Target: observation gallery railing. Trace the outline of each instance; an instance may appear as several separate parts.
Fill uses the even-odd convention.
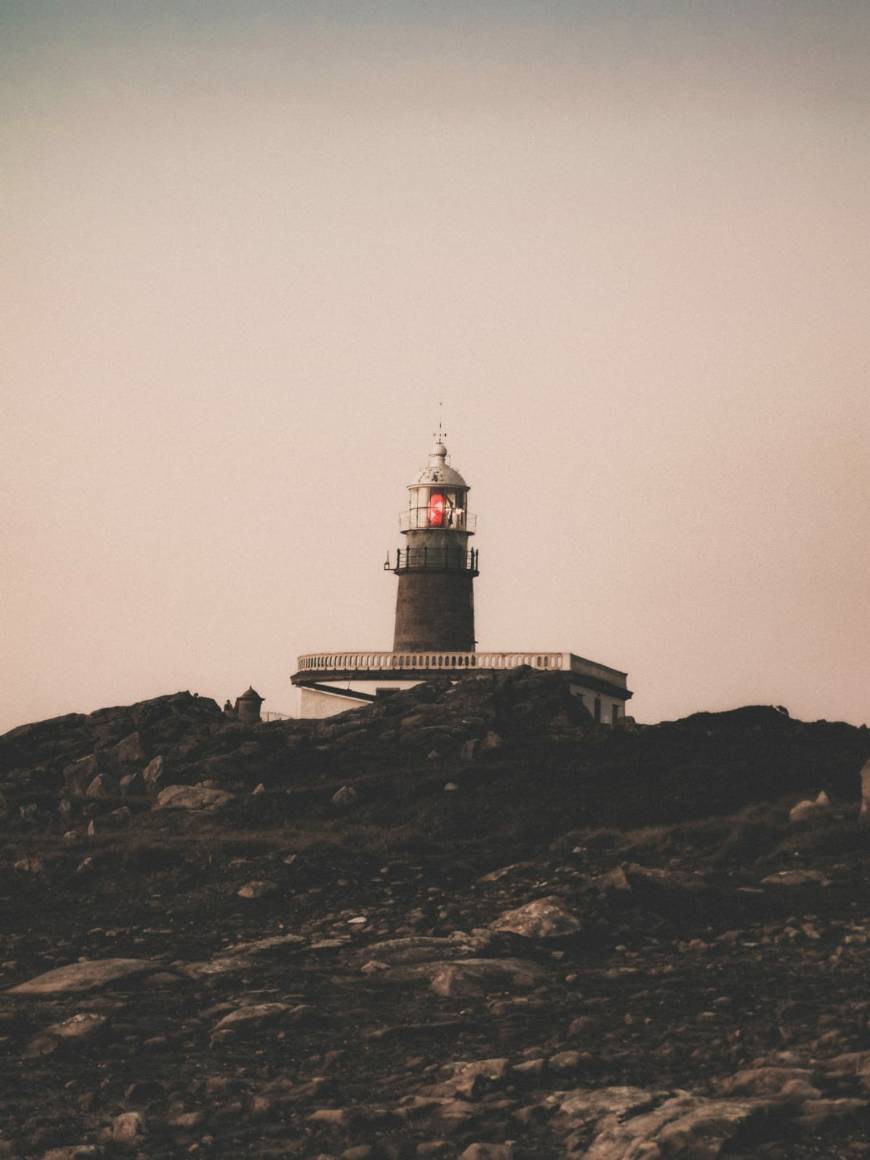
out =
[[[542,670],[571,670],[571,654],[554,652],[429,652],[364,652],[311,654],[298,657],[298,672],[396,671],[404,669],[418,671],[466,671],[470,669],[508,669],[523,665]]]
[[[435,548],[424,547],[416,548],[396,549],[394,559],[388,554],[383,569],[394,571],[467,572],[478,575],[478,551],[474,549],[467,551],[454,548]]]

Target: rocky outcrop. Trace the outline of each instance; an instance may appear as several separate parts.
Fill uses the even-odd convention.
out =
[[[213,811],[231,802],[235,795],[224,790],[200,782],[193,785],[169,785],[159,792],[152,808],[156,811],[160,810]]]
[[[148,960],[119,958],[80,962],[54,969],[9,989],[9,993],[15,995],[34,995],[77,994],[101,989],[120,981],[124,981],[160,970],[159,965]]]
[[[156,1160],[192,1155],[525,1160],[726,1157],[777,1160],[862,1155],[870,1123],[870,1006],[863,990],[870,964],[866,893],[870,853],[858,810],[867,731],[822,723],[804,725],[763,707],[616,732],[596,726],[570,701],[560,679],[518,671],[452,686],[422,686],[329,721],[244,724],[187,694],[31,727],[0,740],[3,844],[0,863],[0,1154],[34,1160],[127,1155]],[[810,815],[788,818],[802,799],[814,804]]]

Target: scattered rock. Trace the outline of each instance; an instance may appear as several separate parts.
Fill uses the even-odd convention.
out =
[[[101,773],[96,775],[88,785],[84,795],[90,798],[105,798],[118,795],[120,791],[118,784],[109,774]]]
[[[831,801],[826,792],[821,791],[815,799],[798,802],[789,812],[789,820],[793,823],[798,823],[827,812],[831,811]]]
[[[252,880],[242,886],[237,892],[238,896],[245,899],[256,900],[277,892],[279,887],[274,881],[266,880]]]
[[[235,944],[224,950],[224,955],[237,955],[249,958],[258,956],[281,957],[287,954],[307,945],[307,940],[301,936],[288,933]]]
[[[287,1018],[291,1011],[289,1004],[279,1002],[272,1002],[243,1006],[225,1016],[217,1023],[212,1032],[212,1042],[220,1042],[227,1039],[258,1034],[267,1026],[273,1025]]]
[[[429,979],[432,991],[445,998],[452,998],[482,994],[501,989],[525,989],[533,987],[547,976],[545,970],[537,964],[517,959],[486,958],[482,959],[460,959],[447,964],[434,962],[403,969],[394,969],[390,978],[424,977]]]
[[[29,855],[17,860],[13,865],[14,870],[31,874],[40,874],[44,872],[45,866],[43,859],[37,856]]]
[[[763,707],[616,732],[594,727],[560,680],[525,671],[410,689],[326,722],[275,721],[251,727],[188,695],[41,723],[0,738],[0,790],[12,809],[2,819],[6,858],[0,869],[0,988],[0,1059],[4,1064],[0,1156],[89,1155],[301,1155],[331,1159],[547,1157],[802,1160],[865,1155],[870,1099],[870,1004],[860,987],[870,967],[870,927],[865,906],[867,849],[855,824],[856,772],[867,754],[867,733],[839,723],[802,724]],[[782,802],[809,801],[820,823],[789,824]],[[777,867],[806,876],[791,890],[758,881]],[[107,794],[118,777],[126,804],[83,794],[98,776]],[[194,803],[147,810],[167,788]],[[356,791],[351,810],[330,801],[339,788]],[[237,897],[242,882],[260,896],[262,904]],[[816,797],[822,783],[838,804],[830,809]]]
[[[496,931],[513,932],[527,938],[542,939],[562,938],[579,933],[582,929],[582,924],[579,918],[569,910],[559,898],[551,896],[534,900],[515,909],[504,912],[489,925]]]
[[[166,775],[166,761],[164,755],[157,755],[147,764],[142,773],[142,779],[146,792],[153,793],[158,790]]]
[[[514,1154],[512,1146],[505,1144],[481,1143],[472,1143],[460,1154],[460,1160],[511,1160]]]
[[[63,772],[65,786],[74,794],[83,795],[86,789],[100,772],[99,759],[92,753],[80,758],[66,767]]]
[[[112,1125],[112,1140],[117,1144],[125,1146],[132,1146],[138,1143],[145,1133],[145,1119],[142,1113],[137,1111],[123,1112],[114,1118]]]
[[[348,806],[353,804],[358,798],[358,792],[351,786],[346,785],[341,787],[332,795],[331,800],[334,804],[341,806]]]
[[[782,870],[767,876],[761,880],[761,885],[779,887],[826,886],[830,886],[830,880],[824,873],[814,870],[792,869],[794,870]]]
[[[94,1012],[82,1012],[74,1015],[65,1020],[45,1028],[28,1046],[26,1055],[45,1055],[53,1053],[63,1044],[80,1043],[89,1042],[101,1036],[108,1026],[108,1017]]]
[[[128,735],[108,750],[107,754],[115,764],[122,766],[134,764],[141,765],[147,761],[147,755],[141,734],[137,731]]]
[[[93,1145],[80,1145],[52,1148],[43,1154],[42,1160],[87,1160],[91,1157],[95,1157],[101,1154],[100,1149]]]
[[[195,811],[214,811],[234,800],[236,795],[230,792],[207,786],[203,782],[192,785],[169,785],[159,792],[152,809],[156,810],[171,809],[179,809]]]
[[[771,1106],[760,1100],[738,1100],[710,1099],[683,1092],[673,1094],[630,1088],[608,1088],[595,1091],[576,1090],[561,1101],[559,1120],[555,1122],[567,1135],[566,1144],[569,1154],[580,1153],[589,1160],[625,1160],[629,1157],[654,1157],[675,1156],[704,1160],[719,1156],[724,1146],[741,1132],[751,1120],[761,1118],[768,1114]]]
[[[21,995],[77,994],[98,990],[116,983],[128,980],[161,970],[160,965],[149,960],[119,958],[77,962],[47,972],[9,989],[7,993]]]

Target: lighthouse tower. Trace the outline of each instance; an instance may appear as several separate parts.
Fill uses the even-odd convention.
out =
[[[406,544],[386,559],[385,568],[398,576],[394,641],[394,652],[419,652],[453,650],[473,653],[476,644],[474,625],[473,582],[478,573],[478,551],[469,547],[469,537],[474,534],[476,518],[468,513],[468,485],[460,473],[449,464],[447,450],[439,429],[428,463],[408,486],[408,508],[400,516],[400,529]]]
[[[389,553],[383,568],[398,575],[394,638],[392,651],[361,651],[357,649],[302,654],[291,682],[300,689],[300,716],[325,717],[374,702],[381,697],[434,678],[459,680],[475,673],[497,673],[520,666],[564,674],[569,692],[584,701],[594,721],[608,725],[618,723],[631,696],[626,673],[567,651],[528,649],[491,652],[478,650],[475,637],[473,584],[478,572],[478,552],[469,545],[476,528],[476,517],[468,512],[469,484],[449,463],[444,437],[440,427],[426,465],[408,486],[408,506],[399,516],[404,545]]]

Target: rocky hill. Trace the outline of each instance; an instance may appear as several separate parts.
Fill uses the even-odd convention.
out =
[[[504,1158],[833,1157],[870,1155],[870,1003],[865,995],[870,956],[868,827],[860,815],[861,770],[870,750],[867,729],[791,720],[783,709],[759,707],[616,731],[594,725],[557,675],[519,671],[419,687],[329,720],[244,725],[227,719],[213,701],[187,693],[20,727],[0,740],[0,1156],[62,1158],[93,1156],[180,1157]]]

